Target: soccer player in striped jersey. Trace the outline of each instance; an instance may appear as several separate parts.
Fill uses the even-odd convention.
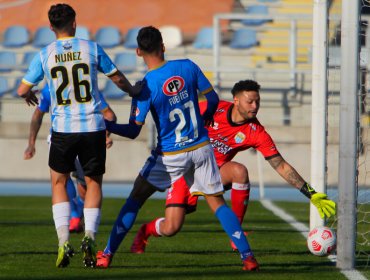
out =
[[[83,171],[80,163],[77,158],[75,161],[75,171],[71,173],[76,178],[77,186],[77,191],[74,183],[71,177],[68,178],[67,185],[67,191],[69,199],[71,211],[71,216],[69,226],[69,232],[79,232],[83,231],[82,218],[83,214],[84,202],[86,194],[86,184]],[[31,119],[29,135],[27,148],[24,152],[24,159],[28,160],[34,157],[36,151],[35,147],[37,136],[43,120],[44,114],[49,113],[51,100],[50,99],[50,92],[47,83],[40,92],[40,101],[33,114]],[[100,97],[102,102],[101,105],[101,110],[105,119],[112,121],[116,121],[116,115],[105,100],[104,96],[101,93]],[[106,149],[110,148],[113,144],[112,140],[109,136],[108,130],[106,133]],[[47,138],[47,141],[50,146],[51,130]],[[51,120],[53,117],[51,114]]]
[[[97,73],[101,72],[111,79],[117,86],[131,96],[139,94],[141,89],[141,83],[132,86],[125,76],[118,70],[104,50],[93,41],[85,40],[75,37],[76,27],[76,14],[72,7],[67,4],[55,4],[50,7],[48,14],[50,25],[56,36],[57,40],[43,48],[33,60],[18,89],[18,95],[24,98],[28,105],[35,105],[38,101],[32,88],[45,78],[48,84],[51,94],[51,113],[53,117],[51,142],[49,157],[49,165],[51,172],[53,215],[59,242],[58,257],[56,263],[56,267],[64,267],[69,264],[69,260],[73,253],[73,249],[69,242],[69,226],[70,207],[66,187],[70,172],[74,170],[74,160],[78,156],[84,172],[87,188],[84,211],[85,227],[85,235],[81,243],[84,264],[88,267],[94,267],[96,263],[95,235],[98,229],[102,196],[102,179],[105,172],[106,149],[105,144],[105,126],[101,108]]]
[[[256,117],[260,106],[260,85],[252,79],[236,82],[232,90],[233,102],[220,101],[214,117],[214,122],[212,126],[207,127],[210,139],[220,171],[222,182],[226,190],[231,190],[231,199],[232,209],[238,218],[241,225],[248,205],[250,190],[249,176],[247,167],[232,160],[238,152],[252,148],[260,152],[281,177],[292,186],[300,190],[317,208],[322,218],[329,217],[335,214],[335,202],[328,199],[326,194],[316,192],[280,154],[273,140]],[[148,239],[151,235],[155,237],[164,236],[173,236],[180,230],[185,218],[185,214],[195,210],[197,201],[196,197],[192,196],[184,180],[178,180],[167,194],[165,218],[158,218],[146,224],[142,225],[137,234],[131,247],[132,253],[144,253]],[[205,110],[207,102],[200,102],[201,112]],[[231,242],[232,249],[236,250],[235,245]]]
[[[147,161],[137,177],[132,190],[121,210],[112,229],[106,248],[98,253],[97,267],[107,268],[110,264],[114,254],[134,222],[141,205],[156,191],[163,191],[168,188],[179,179],[183,177],[187,180],[191,194],[204,196],[209,206],[219,220],[225,231],[237,246],[243,263],[243,270],[258,270],[258,264],[236,216],[227,206],[223,197],[223,189],[218,168],[205,126],[210,124],[219,100],[217,94],[198,66],[189,59],[167,61],[163,58],[165,49],[160,31],[156,27],[148,26],[140,29],[137,37],[138,45],[137,54],[142,57],[149,70],[143,79],[143,89],[139,97],[133,99],[130,119],[130,123],[122,125],[107,121],[107,129],[113,133],[126,137],[133,138],[137,137],[148,113],[150,111],[156,125],[158,136],[157,146]],[[198,92],[204,95],[208,102],[205,113],[201,116],[198,101]]]

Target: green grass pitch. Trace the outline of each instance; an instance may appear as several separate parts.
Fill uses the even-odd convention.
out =
[[[215,217],[210,211],[204,200],[200,200],[197,212],[187,216],[182,231],[172,238],[151,238],[145,254],[137,255],[130,253],[129,249],[134,236],[140,225],[164,214],[164,200],[150,199],[142,208],[132,229],[117,252],[109,269],[88,269],[83,267],[81,253],[76,254],[67,268],[61,269],[54,268],[57,254],[57,238],[52,218],[50,197],[0,197],[0,279],[170,279],[301,279],[338,279],[346,279],[326,257],[315,257],[308,252],[305,239],[287,224],[262,207],[258,201],[251,200],[243,228],[248,232],[248,238],[261,267],[259,272],[242,272],[242,265],[238,254],[231,251],[228,239]],[[103,250],[114,221],[124,201],[119,199],[104,198],[101,223],[97,237],[98,248]],[[301,222],[308,223],[309,203],[297,203],[285,202],[280,205],[292,213]],[[77,250],[83,234],[71,234],[71,243]]]

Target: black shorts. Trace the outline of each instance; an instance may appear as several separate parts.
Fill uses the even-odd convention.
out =
[[[86,182],[84,177],[84,173],[81,165],[77,157],[75,160],[75,169],[76,169],[73,173],[72,171],[72,176],[76,178],[77,183],[82,185],[86,186]]]
[[[76,157],[78,157],[85,175],[86,176],[98,176],[105,173],[106,149],[106,143],[105,145],[106,135],[105,129],[101,131],[81,133],[68,133],[52,132],[49,159],[49,167],[55,171],[64,174],[69,173],[75,170],[75,166],[74,164]]]

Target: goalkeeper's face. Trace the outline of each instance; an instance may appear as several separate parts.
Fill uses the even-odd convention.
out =
[[[258,92],[254,91],[242,91],[240,92],[234,96],[234,102],[235,108],[240,116],[245,120],[253,119],[256,118],[260,105],[260,96]]]

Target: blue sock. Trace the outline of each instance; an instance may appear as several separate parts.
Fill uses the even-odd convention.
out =
[[[222,226],[224,230],[228,235],[231,240],[233,241],[241,255],[241,259],[244,260],[249,256],[253,254],[239,222],[236,216],[228,206],[222,205],[216,210],[215,214]]]
[[[76,198],[77,204],[77,209],[79,217],[82,218],[83,214],[84,204],[84,200],[80,197],[79,196]]]
[[[123,240],[126,235],[131,228],[135,221],[138,212],[141,207],[139,203],[131,199],[127,199],[120,212],[117,218],[113,227],[108,241],[107,246],[104,251],[105,254],[114,254]]]
[[[76,200],[76,189],[72,179],[70,177],[67,182],[67,192],[69,199],[71,211],[71,216],[72,218],[77,217],[79,217],[78,212]]]

